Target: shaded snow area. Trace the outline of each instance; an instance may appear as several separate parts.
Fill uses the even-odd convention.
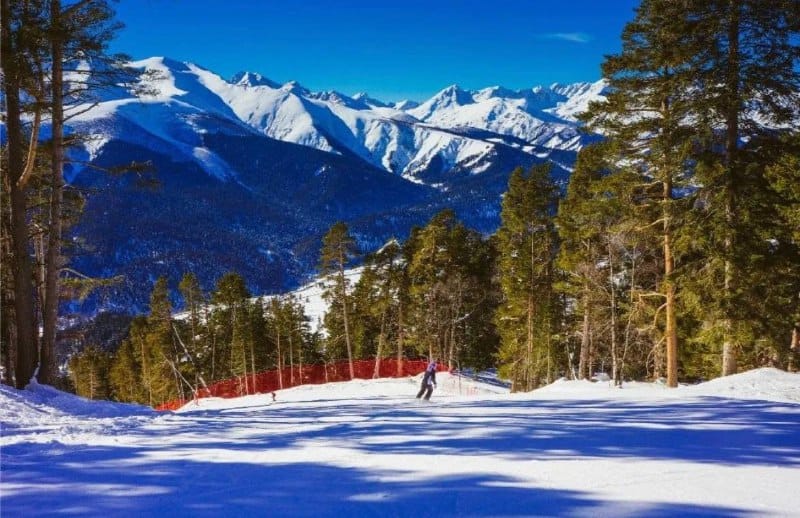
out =
[[[602,383],[560,381],[529,394],[510,394],[502,388],[441,374],[431,403],[414,400],[420,377],[392,380],[360,380],[279,391],[275,403],[270,395],[201,400],[173,413],[157,413],[142,407],[85,401],[41,386],[23,391],[0,387],[2,429],[0,514],[10,516],[539,516],[800,516],[800,375],[765,369],[672,390],[653,384],[635,383],[618,389]]]

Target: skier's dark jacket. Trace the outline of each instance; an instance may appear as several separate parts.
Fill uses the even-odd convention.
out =
[[[435,361],[431,361],[427,367],[424,375],[422,384],[423,386],[430,385],[436,385],[436,377],[435,379],[437,364]]]

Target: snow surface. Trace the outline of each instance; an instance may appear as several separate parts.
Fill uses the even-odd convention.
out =
[[[639,383],[616,389],[605,383],[561,381],[528,394],[509,394],[502,389],[440,374],[439,385],[430,404],[413,399],[420,379],[362,380],[281,390],[275,403],[268,394],[232,399],[205,399],[172,413],[157,413],[144,407],[87,401],[38,385],[22,392],[0,385],[2,437],[0,456],[0,511],[3,516],[695,516],[800,516],[796,490],[800,481],[800,375],[765,369],[671,390],[659,385]]]

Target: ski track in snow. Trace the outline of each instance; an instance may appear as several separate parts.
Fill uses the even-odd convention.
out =
[[[232,399],[203,399],[174,413],[157,413],[145,407],[88,401],[38,385],[21,392],[1,385],[0,515],[10,516],[648,516],[800,516],[796,493],[800,478],[800,374],[764,369],[671,390],[657,384],[631,383],[618,390],[605,383],[560,381],[528,394],[509,394],[504,389],[441,373],[432,403],[414,400],[420,377],[390,380],[362,380],[281,390],[274,404],[268,394]]]

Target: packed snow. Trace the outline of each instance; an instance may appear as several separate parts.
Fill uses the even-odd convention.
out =
[[[657,384],[631,383],[617,389],[605,382],[560,381],[528,394],[509,394],[506,389],[442,373],[431,403],[414,399],[420,378],[365,380],[299,387],[269,394],[230,399],[202,399],[175,412],[159,413],[140,406],[88,401],[38,385],[22,391],[0,386],[2,429],[0,508],[3,516],[249,516],[800,516],[796,492],[800,479],[800,375],[765,369],[671,390]]]

